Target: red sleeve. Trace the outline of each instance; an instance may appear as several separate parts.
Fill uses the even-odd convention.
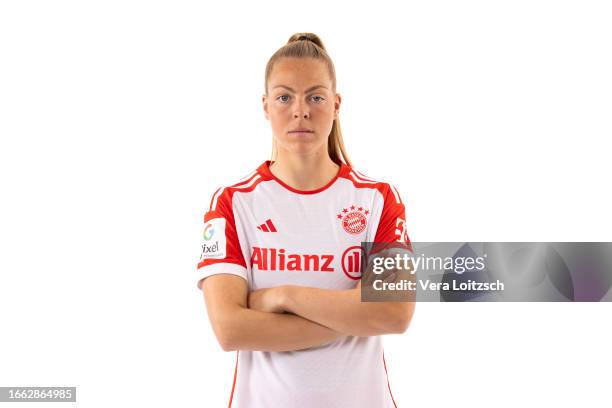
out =
[[[214,194],[209,211],[205,213],[204,218],[200,259],[197,266],[199,277],[198,281],[213,274],[226,273],[237,275],[247,279],[246,266],[239,239],[232,205],[232,197],[231,190],[227,188]]]
[[[405,208],[398,191],[392,186],[385,183],[381,191],[384,201],[381,215],[374,241],[378,243],[398,243],[412,251],[410,240],[407,233],[406,228]]]

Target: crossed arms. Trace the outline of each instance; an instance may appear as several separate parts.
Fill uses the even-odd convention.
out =
[[[257,290],[249,293],[246,281],[239,276],[227,274],[217,274],[204,279],[201,283],[209,318],[214,332],[223,350],[293,351],[314,347],[331,342],[342,336],[370,336],[395,333],[403,333],[408,327],[414,311],[414,302],[361,302],[361,281],[355,289],[335,290],[289,285]]]

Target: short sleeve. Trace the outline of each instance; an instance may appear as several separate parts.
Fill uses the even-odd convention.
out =
[[[200,288],[202,279],[212,275],[223,273],[237,275],[247,280],[247,270],[237,231],[232,203],[231,189],[219,189],[213,197],[209,211],[205,213],[202,234],[200,259],[197,265],[198,279],[198,288]]]
[[[384,200],[382,212],[375,236],[375,247],[379,250],[388,247],[380,243],[394,243],[393,247],[401,247],[406,248],[412,252],[411,243],[406,228],[406,224],[405,207],[397,190],[394,186],[385,183],[381,191]]]

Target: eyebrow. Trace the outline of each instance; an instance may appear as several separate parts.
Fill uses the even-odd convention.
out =
[[[306,89],[305,93],[307,93],[319,88],[328,88],[322,85],[316,85]],[[278,85],[273,88],[273,89],[280,88],[278,87],[284,88],[294,93],[296,92],[295,90],[285,85]]]

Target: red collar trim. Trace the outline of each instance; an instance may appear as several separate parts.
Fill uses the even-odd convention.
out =
[[[270,170],[269,167],[271,163],[271,160],[267,160],[257,168],[257,172],[262,175],[264,179],[269,180],[274,180],[289,191],[299,194],[315,194],[321,192],[325,190],[334,184],[339,177],[347,177],[350,171],[350,167],[344,163],[342,163],[338,172],[334,178],[332,179],[325,185],[320,188],[313,190],[299,190],[292,187],[276,177]]]

